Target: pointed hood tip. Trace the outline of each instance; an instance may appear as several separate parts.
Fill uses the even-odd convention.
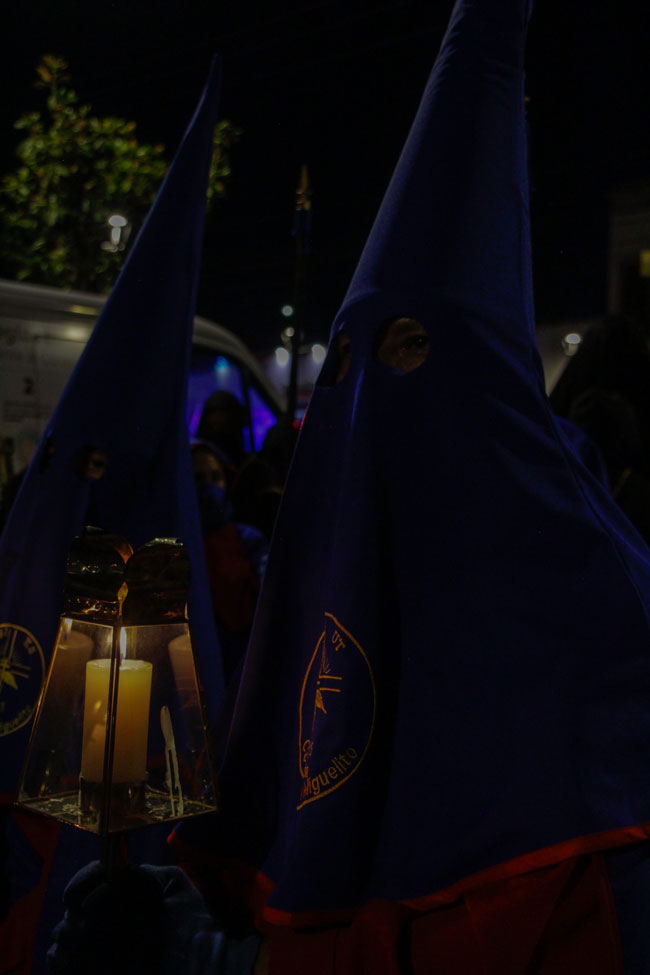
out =
[[[223,68],[223,56],[218,52],[213,52],[211,56],[208,74],[209,79],[217,75],[221,75]]]
[[[333,328],[336,332],[342,319],[366,296],[374,306],[378,293],[384,292],[388,305],[426,306],[427,299],[435,306],[449,302],[490,316],[533,325],[528,195],[527,143],[523,93],[523,64],[527,26],[532,6],[532,0],[457,0],[413,124]]]

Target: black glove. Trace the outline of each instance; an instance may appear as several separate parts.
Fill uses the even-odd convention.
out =
[[[64,918],[54,931],[54,944],[48,953],[49,971],[54,975],[85,971],[106,975],[122,972],[126,975],[161,971],[164,952],[166,913],[162,888],[155,878],[139,868],[127,865],[108,882],[103,866],[95,861],[79,871],[65,889],[63,900],[66,908]]]
[[[203,898],[180,868],[128,865],[108,881],[101,863],[95,861],[77,873],[64,892],[65,916],[53,933],[54,942],[48,953],[49,975],[76,975],[80,972],[92,972],[98,975],[251,975],[261,939],[255,935],[242,941],[228,941],[208,913]]]

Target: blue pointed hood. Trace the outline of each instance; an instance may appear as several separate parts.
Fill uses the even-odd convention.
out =
[[[533,331],[533,316],[529,232],[527,154],[524,118],[523,55],[529,4],[508,0],[499,5],[468,2],[456,5],[418,111],[334,327],[344,318],[346,308],[367,296],[380,294],[396,303],[395,315],[436,295],[450,299],[459,306],[479,307],[500,323],[505,318]]]
[[[223,806],[219,839],[259,873],[266,921],[301,925],[347,915],[374,897],[422,905],[448,900],[480,879],[496,879],[582,851],[607,848],[650,830],[650,559],[648,550],[604,489],[573,453],[549,408],[533,331],[523,76],[528,0],[457,0],[431,80],[333,330],[330,350],[306,415],[280,510],[221,775]],[[398,316],[420,322],[407,339],[408,369],[382,354],[386,323]],[[346,372],[342,361],[340,331],[347,334],[352,352]]]
[[[89,523],[124,536],[135,547],[156,536],[179,537],[186,543],[194,572],[189,598],[193,637],[214,709],[221,700],[223,684],[211,611],[184,412],[188,367],[203,236],[206,193],[220,87],[220,63],[215,60],[199,104],[156,198],[51,419],[12,508],[0,542],[0,616],[4,672],[0,696],[3,718],[0,739],[2,774],[0,788],[11,794],[15,786],[40,688],[51,654],[61,609],[66,560],[72,539]],[[89,465],[94,459],[102,468],[97,480]]]

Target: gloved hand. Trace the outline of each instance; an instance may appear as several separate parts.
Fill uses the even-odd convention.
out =
[[[261,940],[255,935],[240,941],[228,940],[209,915],[201,895],[180,868],[128,865],[108,881],[101,863],[95,861],[77,873],[64,892],[65,916],[53,933],[54,942],[48,953],[49,975],[76,975],[80,972],[92,972],[98,975],[244,975],[251,975]]]

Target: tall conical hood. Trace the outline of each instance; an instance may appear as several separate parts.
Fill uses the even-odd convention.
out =
[[[419,305],[432,293],[481,310],[500,321],[505,317],[533,329],[532,293],[529,236],[527,151],[524,119],[523,58],[529,2],[506,0],[500,4],[468,1],[457,3],[414,122],[345,299],[343,307],[378,291],[402,304],[395,312],[404,314],[414,300]]]
[[[458,0],[424,100],[334,328],[334,338],[305,419],[280,511],[221,776],[223,834],[229,849],[260,872],[266,920],[307,925],[381,897],[421,906],[452,897],[478,880],[505,877],[583,850],[606,848],[647,832],[650,819],[650,553],[601,485],[574,455],[549,409],[533,335],[522,65],[529,0]],[[351,355],[346,369],[342,329],[351,341]]]
[[[190,608],[196,647],[203,666],[203,677],[214,698],[221,698],[223,680],[214,648],[215,640],[184,412],[191,340],[203,238],[206,192],[220,88],[220,62],[215,59],[196,111],[155,200],[50,421],[13,506],[0,543],[0,612],[3,679],[0,683],[2,776],[0,787],[10,793],[15,786],[41,684],[52,651],[61,609],[66,560],[72,540],[89,523],[123,535],[135,548],[156,536],[179,536],[187,544],[193,567]],[[11,680],[14,665],[21,678]],[[25,641],[22,664],[19,647]]]

